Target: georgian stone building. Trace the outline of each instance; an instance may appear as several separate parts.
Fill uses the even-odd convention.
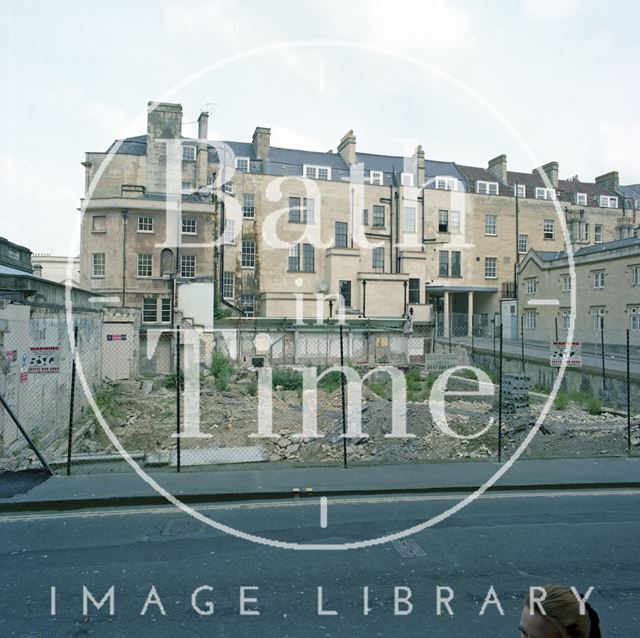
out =
[[[246,316],[314,319],[344,311],[347,316],[400,318],[411,306],[417,322],[442,317],[444,333],[467,334],[473,317],[482,324],[499,311],[501,298],[514,296],[516,264],[530,249],[561,252],[564,245],[563,224],[576,248],[632,235],[639,223],[639,199],[622,195],[615,172],[588,182],[561,179],[555,161],[531,172],[509,172],[504,154],[490,160],[486,168],[428,159],[419,145],[410,158],[359,152],[353,130],[345,133],[334,152],[323,153],[273,146],[269,128],[256,127],[251,142],[207,142],[207,113],[199,115],[199,140],[182,137],[182,108],[179,104],[149,103],[147,134],[114,142],[107,152],[86,153],[86,178],[80,264],[82,285],[104,295],[117,297],[122,305],[141,307],[145,324],[171,323],[175,289],[195,281],[215,285],[218,307]]]

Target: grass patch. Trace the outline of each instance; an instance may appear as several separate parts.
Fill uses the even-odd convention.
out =
[[[380,382],[373,382],[368,384],[369,389],[377,395],[384,399],[390,399],[390,385]]]
[[[96,404],[101,414],[107,418],[120,418],[123,414],[118,402],[119,396],[118,388],[115,386],[107,386],[96,393],[95,398]]]
[[[252,396],[256,396],[258,386],[257,379],[252,379],[250,383],[248,384],[247,389],[248,393]]]
[[[566,410],[569,405],[570,400],[568,394],[564,392],[559,392],[556,396],[554,402],[556,409],[561,410]]]
[[[585,407],[589,414],[594,415],[598,415],[602,413],[603,402],[599,399],[595,397],[590,397],[585,404],[584,408]]]
[[[214,378],[214,385],[218,391],[224,391],[228,388],[233,372],[233,368],[229,359],[222,354],[218,353],[213,354],[210,370]]]
[[[162,386],[167,389],[176,389],[176,375],[174,371],[164,377],[162,382]],[[184,386],[184,374],[181,370],[180,375],[180,385],[182,389]]]
[[[303,386],[303,378],[301,372],[287,368],[280,368],[272,370],[272,386],[274,389],[279,386],[285,390],[296,390],[301,391]]]

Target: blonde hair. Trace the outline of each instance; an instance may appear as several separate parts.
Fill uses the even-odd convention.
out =
[[[587,607],[584,614],[580,614],[580,606],[572,590],[558,585],[546,585],[542,587],[546,593],[546,598],[540,602],[546,613],[545,617],[557,627],[563,638],[589,638],[593,636],[600,636],[599,628],[592,627],[591,617],[593,612]],[[528,596],[524,606],[529,607],[529,598]],[[540,612],[536,609],[536,613]]]

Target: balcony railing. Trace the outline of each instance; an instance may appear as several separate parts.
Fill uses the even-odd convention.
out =
[[[515,282],[512,281],[508,282],[502,282],[502,298],[512,299],[516,297],[516,286]]]

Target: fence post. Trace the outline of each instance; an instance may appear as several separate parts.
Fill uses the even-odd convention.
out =
[[[525,372],[525,356],[524,333],[524,315],[520,315],[520,322],[521,344],[521,363],[523,375]]]
[[[36,455],[38,459],[44,468],[49,474],[53,475],[53,472],[46,461],[33,442],[4,398],[0,393],[0,402],[3,406],[20,431],[27,442],[29,446]]]
[[[495,313],[492,320],[493,324],[493,369],[495,373],[496,363],[496,324]]]
[[[345,376],[343,371],[341,369],[341,396],[342,418],[343,448],[343,467],[347,469],[347,452],[346,429],[346,413],[345,390]],[[343,335],[343,326],[341,323],[339,327],[340,343],[340,364],[343,369],[344,367],[344,358]]]
[[[471,364],[474,365],[475,357],[475,340],[474,336],[475,328],[475,315],[472,315],[471,321],[472,325],[471,334]]]
[[[69,476],[71,472],[71,463],[73,436],[74,407],[75,397],[76,362],[76,356],[78,341],[78,327],[76,323],[74,327],[74,335],[73,344],[71,348],[72,361],[70,391],[69,412],[68,431],[68,447],[67,452],[66,475]]]
[[[601,345],[601,352],[602,372],[603,386],[603,390],[606,390],[606,377],[605,362],[604,339],[604,316],[601,316],[600,321]]]
[[[631,397],[630,374],[630,331],[627,327],[626,334],[626,380],[627,402],[627,437],[628,455],[631,456]]]
[[[555,327],[555,340],[557,341],[559,340],[558,331],[558,320],[557,315],[554,319]]]
[[[501,323],[500,327],[499,342],[499,352],[500,356],[499,365],[499,395],[498,418],[498,461],[501,462],[502,448],[502,404],[503,374],[503,327]]]
[[[175,368],[176,390],[176,470],[179,474],[181,470],[181,386],[180,382],[181,366],[180,326],[176,326],[176,357]]]

